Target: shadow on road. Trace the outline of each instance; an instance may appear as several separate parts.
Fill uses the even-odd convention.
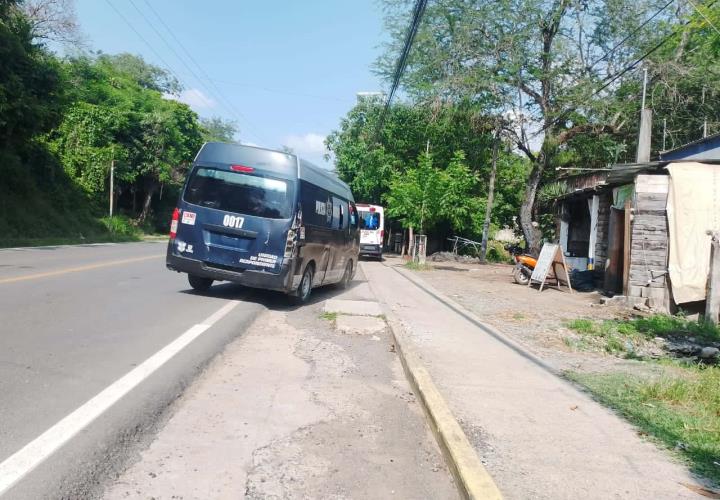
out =
[[[331,285],[325,286],[313,289],[310,299],[306,304],[294,304],[291,296],[278,292],[266,290],[249,288],[235,283],[223,283],[212,286],[207,292],[197,292],[190,288],[181,291],[181,293],[228,300],[238,300],[260,304],[273,311],[292,311],[333,298],[349,291],[366,281],[364,278],[356,277],[346,289]]]

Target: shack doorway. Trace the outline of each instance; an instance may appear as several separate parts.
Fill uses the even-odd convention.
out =
[[[625,222],[626,218],[625,210],[611,207],[609,216],[608,239],[608,257],[606,263],[603,288],[609,294],[618,294],[623,292],[624,280],[625,228]]]

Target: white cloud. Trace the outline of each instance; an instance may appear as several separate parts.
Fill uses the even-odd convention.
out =
[[[173,99],[188,105],[196,111],[210,109],[216,107],[216,102],[211,98],[207,96],[199,89],[192,88],[190,89],[184,90],[178,95],[165,94],[164,97],[168,99]]]
[[[322,157],[327,151],[324,143],[326,136],[321,134],[311,132],[301,135],[291,135],[286,137],[283,144],[291,148],[297,155],[314,158],[317,157]]]

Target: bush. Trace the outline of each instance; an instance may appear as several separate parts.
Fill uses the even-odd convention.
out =
[[[488,246],[486,256],[486,261],[496,263],[512,263],[512,257],[510,253],[505,249],[503,243],[495,240],[488,241]]]
[[[140,237],[141,233],[136,225],[127,217],[123,215],[117,215],[112,217],[104,217],[100,220],[110,234],[117,237],[136,238]]]

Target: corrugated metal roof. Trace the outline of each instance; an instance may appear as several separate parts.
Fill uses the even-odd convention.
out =
[[[694,146],[708,142],[714,142],[720,139],[720,133],[716,133],[696,140],[671,149],[662,151],[659,153],[661,158],[665,157],[664,156],[672,154]]]

